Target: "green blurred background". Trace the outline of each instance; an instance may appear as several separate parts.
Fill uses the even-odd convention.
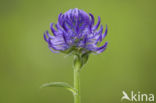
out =
[[[77,8],[82,9],[89,13],[90,12],[95,16],[97,22],[97,16],[101,16],[102,22],[103,25],[108,24],[108,35],[104,40],[109,42],[107,50],[103,53],[99,55],[91,55],[88,63],[81,72],[81,89],[82,103],[119,103],[122,96],[122,91],[124,90],[128,92],[133,91],[139,91],[142,93],[152,93],[156,95],[156,22],[156,0],[0,0],[0,52],[0,103],[73,103],[73,97],[71,93],[61,88],[50,88],[40,89],[40,86],[44,83],[56,81],[63,81],[72,84],[73,82],[72,56],[66,57],[62,54],[54,54],[50,52],[46,43],[43,39],[43,32],[49,30],[49,24],[52,22],[56,23],[59,12],[64,12],[72,8]],[[122,102],[126,103],[126,101]]]

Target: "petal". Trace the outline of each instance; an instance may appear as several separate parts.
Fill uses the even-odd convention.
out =
[[[98,30],[97,34],[101,34],[103,31],[103,25],[101,25],[99,31]]]
[[[94,25],[94,17],[90,12],[89,14],[91,18],[91,25]]]
[[[66,24],[66,23],[65,21],[62,25],[63,28],[67,33],[69,29],[68,28]]]
[[[107,30],[108,32],[107,28],[107,24],[106,27],[104,34],[103,33],[102,38],[106,38],[105,37],[107,34]]]
[[[89,14],[91,18],[89,26],[90,32],[92,32],[92,27],[94,24],[94,17],[90,12]]]
[[[99,26],[101,21],[100,16],[98,16],[98,21],[96,25],[92,28],[92,30],[96,30]]]
[[[97,49],[96,53],[98,54],[102,53],[106,48],[108,43],[107,41],[104,45],[98,48]]]
[[[57,36],[53,39],[49,39],[51,40],[49,42],[55,45],[59,45],[63,43],[65,43],[64,38],[61,36]]]
[[[72,10],[72,14],[74,18],[75,16],[75,19],[78,19],[78,14],[79,16],[78,10],[79,12],[78,8],[76,8]]]
[[[47,47],[49,48],[51,52],[55,53],[59,53],[59,51],[57,51],[53,50],[53,48],[49,46]]]
[[[102,24],[99,30],[96,35],[99,35],[99,38],[96,40],[99,41],[100,39],[100,43],[102,41],[102,37],[103,27]]]
[[[50,26],[51,30],[54,35],[55,37],[56,35],[56,31],[53,27],[53,24],[55,23],[51,23]]]
[[[85,35],[84,40],[83,44],[84,42],[85,46],[87,42],[87,35]]]
[[[62,24],[62,19],[63,21],[62,17],[62,13],[60,13],[58,17],[58,22],[61,26]]]
[[[67,38],[64,32],[63,34],[63,38],[65,43],[67,44]]]
[[[44,39],[47,43],[48,41],[48,40],[45,33],[44,34]]]
[[[92,43],[93,44],[88,44],[85,48],[89,50],[90,51],[91,51],[95,52],[97,48],[96,44]]]
[[[58,53],[60,52],[56,51],[55,47],[54,49],[51,42],[51,39],[49,37],[48,42],[48,48],[54,53]]]
[[[69,9],[68,11],[64,13],[65,18],[66,17],[69,17],[70,18],[72,11],[72,9]]]
[[[49,38],[54,39],[54,36],[51,36],[47,30],[46,33],[46,34]]]
[[[64,43],[60,41],[56,42],[53,40],[49,39],[48,42],[49,47],[53,49],[54,50],[59,50],[63,51],[67,49],[67,45]]]
[[[61,27],[58,22],[55,26],[57,29],[57,35],[61,34],[66,31],[62,30],[64,29],[62,28]]]
[[[64,45],[52,45],[52,47],[53,49],[63,51],[69,49]]]
[[[79,14],[82,20],[81,23],[89,24],[90,18],[89,20],[89,15],[85,12],[83,10],[79,10],[80,14]]]

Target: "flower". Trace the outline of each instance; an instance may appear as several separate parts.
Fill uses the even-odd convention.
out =
[[[47,43],[50,50],[55,53],[63,52],[64,53],[78,53],[82,54],[89,53],[97,53],[97,54],[101,53],[106,49],[108,42],[105,42],[105,44],[99,47],[100,44],[105,37],[107,33],[107,26],[106,24],[106,29],[104,33],[103,32],[103,28],[102,24],[101,27],[100,24],[101,20],[99,16],[98,19],[96,26],[94,23],[94,16],[90,13],[88,14],[84,11],[80,9],[74,8],[76,9],[71,9],[64,13],[65,14],[60,13],[58,17],[58,21],[56,25],[55,23],[56,30],[54,27],[54,23],[51,23],[50,25],[51,31],[53,34],[53,36],[51,36],[47,30],[44,34],[44,38]],[[98,29],[99,25],[100,26],[99,31]]]

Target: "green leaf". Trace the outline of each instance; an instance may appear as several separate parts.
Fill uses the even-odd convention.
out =
[[[89,54],[85,53],[87,54],[84,54],[81,56],[83,65],[85,65],[87,63],[89,56]]]
[[[74,56],[74,60],[73,65],[74,63],[74,68],[79,69],[78,72],[82,66],[82,63],[80,55],[76,54],[78,55],[75,54]]]
[[[62,87],[68,90],[74,94],[77,94],[77,90],[75,89],[70,85],[66,83],[62,82],[54,82],[50,83],[47,83],[42,85],[41,88],[50,87]]]

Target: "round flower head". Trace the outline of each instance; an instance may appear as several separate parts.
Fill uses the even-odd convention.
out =
[[[45,32],[44,37],[45,40],[48,44],[50,50],[55,53],[63,52],[64,53],[78,53],[82,54],[89,53],[94,53],[98,54],[102,52],[106,49],[108,43],[107,42],[102,46],[98,46],[102,41],[106,35],[107,33],[107,26],[106,24],[106,29],[103,34],[103,28],[102,24],[101,27],[100,24],[101,21],[99,16],[96,24],[94,24],[94,16],[90,13],[88,14],[82,10],[75,8],[76,9],[71,9],[64,13],[65,14],[60,13],[58,17],[58,21],[57,24],[51,23],[50,27],[53,34],[53,36],[50,35],[48,31]],[[100,27],[98,30],[99,25]],[[54,27],[55,25],[56,29]]]

